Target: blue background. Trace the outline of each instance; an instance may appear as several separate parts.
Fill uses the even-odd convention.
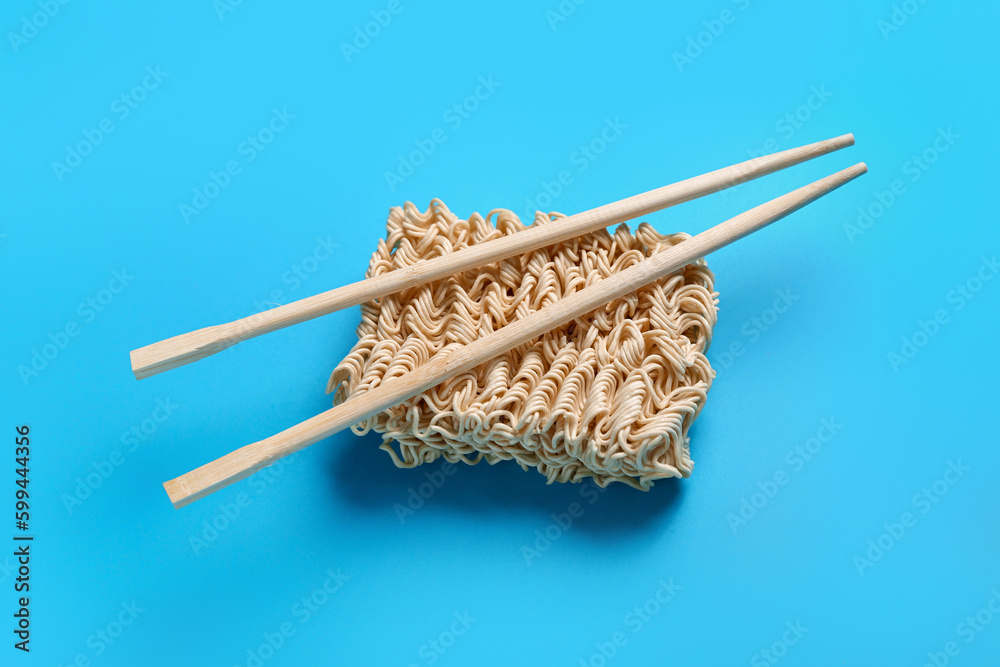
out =
[[[563,3],[556,1],[445,5],[401,0],[400,11],[355,53],[343,49],[388,2],[214,4],[40,3],[18,0],[3,7],[0,250],[3,453],[0,538],[13,531],[14,426],[27,422],[32,432],[32,653],[12,649],[13,559],[1,557],[2,664],[176,665],[265,665],[713,664],[841,665],[923,665],[954,641],[949,665],[994,665],[1000,652],[1000,622],[987,607],[1000,585],[996,328],[1000,280],[977,282],[1000,247],[995,212],[997,4],[912,0],[894,16],[893,2]],[[342,433],[299,454],[282,468],[175,511],[160,483],[328,408],[326,378],[354,341],[357,307],[251,341],[207,360],[138,383],[129,372],[129,350],[360,279],[392,205],[441,197],[459,216],[503,206],[522,213],[566,169],[573,180],[544,208],[572,213],[774,150],[854,131],[858,146],[648,218],[660,231],[696,233],[758,203],[864,159],[871,173],[784,221],[710,257],[722,308],[710,356],[720,373],[692,435],[693,477],[659,483],[649,494],[615,485],[591,505],[579,486],[553,486],[511,464],[457,469],[415,514],[400,519],[394,510],[440,466],[398,471],[378,448],[379,438]],[[240,169],[202,211],[186,220],[180,209],[233,159]],[[398,184],[385,177],[438,128],[446,139]],[[269,124],[276,109],[295,116],[252,160],[243,142]],[[55,166],[102,123],[114,128],[68,172]],[[802,466],[792,453],[819,433],[824,418],[843,426]],[[577,152],[616,119],[626,127],[591,161]],[[476,92],[481,76],[496,85],[458,125],[448,110]],[[585,512],[565,531],[552,522],[575,501]],[[285,622],[293,631],[275,652],[260,648]],[[317,593],[337,570],[347,578],[333,594]],[[670,579],[680,589],[663,605],[654,596]],[[939,489],[950,461],[969,469]],[[784,313],[771,311],[780,290],[794,295]],[[745,523],[734,522],[744,500],[759,506]],[[888,532],[908,511],[913,519],[898,539]],[[127,116],[120,100],[146,80]],[[304,618],[302,599],[323,600]]]

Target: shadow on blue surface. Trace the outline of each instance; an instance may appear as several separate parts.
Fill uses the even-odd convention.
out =
[[[580,506],[574,525],[588,531],[605,534],[637,532],[654,525],[662,531],[663,520],[675,514],[681,504],[683,481],[674,479],[659,481],[648,493],[617,483],[602,489],[589,481],[579,484],[547,484],[542,476],[532,470],[524,471],[512,461],[474,466],[455,464],[447,476],[440,461],[410,469],[399,469],[393,465],[387,453],[379,449],[382,436],[373,433],[363,437],[353,437],[338,446],[340,453],[333,459],[331,473],[333,491],[359,510],[381,514],[416,512],[432,506],[437,511],[488,517],[503,515],[537,515],[539,519],[550,520],[552,514],[567,513],[575,502]]]

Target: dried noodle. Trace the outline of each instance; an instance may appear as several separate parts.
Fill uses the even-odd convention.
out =
[[[590,477],[603,487],[614,480],[647,490],[656,479],[691,475],[688,429],[702,408],[714,375],[706,356],[717,314],[712,274],[702,260],[607,306],[441,384],[352,428],[358,435],[373,430],[383,435],[383,446],[398,467],[411,467],[440,458],[471,464],[513,459],[525,469],[533,466],[551,482],[576,482]],[[357,344],[332,373],[328,388],[336,404],[416,368],[434,354],[482,336],[689,237],[685,234],[661,235],[644,222],[633,235],[625,224],[610,234],[604,230],[363,304]],[[410,203],[390,210],[386,239],[379,242],[366,276],[371,277],[472,245],[519,232],[525,227],[512,212],[502,209],[461,220],[436,199],[424,213]],[[539,211],[534,224],[546,224],[550,218]]]

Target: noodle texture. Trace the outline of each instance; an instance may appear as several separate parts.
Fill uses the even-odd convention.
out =
[[[383,435],[382,446],[398,467],[411,467],[439,459],[470,464],[514,459],[525,470],[533,466],[551,482],[578,482],[590,477],[602,487],[616,480],[646,490],[659,478],[688,477],[692,470],[688,430],[702,408],[715,374],[705,356],[716,320],[717,304],[712,273],[702,259],[621,299],[447,381],[352,427],[359,436],[373,430]],[[336,404],[419,367],[435,354],[494,331],[596,281],[606,279],[653,254],[689,238],[686,234],[661,235],[645,222],[632,233],[624,223],[611,234],[603,230],[362,304],[357,343],[333,372],[328,387]],[[500,209],[464,220],[456,216],[438,199],[423,213],[411,203],[390,209],[386,236],[372,256],[368,278],[409,266],[423,260],[522,231],[526,227],[511,211]],[[538,212],[534,224],[544,224],[565,216]]]

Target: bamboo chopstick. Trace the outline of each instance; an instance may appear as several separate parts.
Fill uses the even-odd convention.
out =
[[[730,187],[854,144],[853,133],[756,158],[621,200],[544,225],[534,226],[512,235],[474,246],[372,278],[344,286],[222,325],[216,325],[173,337],[132,351],[130,355],[133,373],[139,380],[192,362],[219,352],[241,341],[466,270],[475,268],[623,222]]]
[[[866,172],[866,164],[860,163],[752,209],[636,264],[608,280],[601,280],[546,307],[453,351],[438,354],[411,373],[388,381],[335,407],[271,437],[243,447],[164,484],[169,497],[176,509],[242,479],[286,456],[401,402],[453,376],[533,339],[577,317],[581,317],[618,298],[666,275],[793,212]]]

